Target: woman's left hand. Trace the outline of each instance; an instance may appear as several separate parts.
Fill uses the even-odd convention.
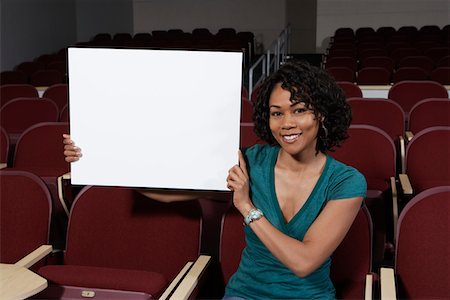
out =
[[[243,216],[246,216],[249,212],[254,207],[249,195],[249,177],[246,165],[245,160],[241,151],[239,151],[239,165],[235,165],[229,170],[229,174],[227,178],[227,186],[233,193],[233,203]]]

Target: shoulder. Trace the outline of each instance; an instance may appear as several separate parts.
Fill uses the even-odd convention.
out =
[[[331,193],[331,199],[339,199],[343,198],[356,197],[360,196],[365,197],[366,193],[367,187],[366,181],[364,175],[355,168],[347,165],[332,158],[333,157],[327,157],[330,161],[329,180],[329,189]]]
[[[253,146],[245,149],[241,149],[248,163],[253,164],[260,164],[264,162],[267,162],[267,159],[271,158],[278,149],[276,146],[271,146],[267,144],[256,144]]]

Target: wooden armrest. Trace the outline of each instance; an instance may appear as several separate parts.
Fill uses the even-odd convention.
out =
[[[3,169],[7,167],[7,163],[0,163],[0,169]]]
[[[16,261],[15,265],[23,267],[28,268],[30,267],[50,253],[52,252],[52,246],[50,245],[43,245],[38,248],[17,262]]]
[[[397,299],[396,292],[395,281],[394,270],[391,268],[381,268],[380,271],[380,278],[381,296],[380,300],[390,300]]]
[[[160,299],[161,300],[167,299],[178,300],[187,300],[200,280],[200,279],[209,263],[211,259],[211,256],[204,255],[200,255],[196,261],[191,265],[187,272],[182,278],[181,282],[179,282],[174,290],[169,291],[169,293],[164,292]],[[185,266],[180,273],[187,267]]]
[[[405,137],[408,142],[411,141],[414,136],[414,134],[410,131],[405,131]]]
[[[192,261],[186,263],[186,264],[178,274],[172,281],[161,296],[160,296],[159,300],[164,300],[168,298],[168,297],[174,290],[190,269],[192,267],[193,263]]]
[[[395,243],[396,235],[396,231],[399,213],[398,196],[396,181],[394,177],[390,177],[392,200],[392,204],[393,224],[393,231],[394,245]]]
[[[399,145],[400,149],[399,150],[400,154],[401,172],[404,173],[406,172],[406,149],[405,140],[403,136],[399,136]]]
[[[399,174],[399,179],[402,190],[404,195],[412,195],[413,193],[413,189],[408,176],[406,175],[408,174]]]
[[[71,173],[69,172],[58,177],[57,180],[58,197],[63,208],[67,216],[69,216],[69,210],[66,204],[63,193],[63,186],[62,181],[65,180],[69,180],[71,177]]]
[[[369,300],[373,299],[373,276],[372,274],[368,274],[366,275],[365,288],[365,294],[364,298],[365,300]]]

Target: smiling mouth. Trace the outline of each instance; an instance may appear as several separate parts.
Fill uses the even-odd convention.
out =
[[[301,133],[297,134],[283,135],[282,134],[283,141],[287,143],[292,143],[294,142],[300,137]]]

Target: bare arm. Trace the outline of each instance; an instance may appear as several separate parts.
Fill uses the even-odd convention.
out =
[[[268,250],[299,277],[305,277],[316,269],[330,256],[340,243],[345,236],[354,220],[360,208],[363,198],[361,197],[329,201],[306,233],[302,242],[289,236],[280,231],[276,228],[264,217],[254,222],[250,223],[251,228]],[[231,168],[227,179],[229,188],[233,191],[233,203],[243,216],[246,216],[254,206],[249,196],[249,178],[244,159],[240,152],[240,165]]]
[[[342,241],[354,220],[360,208],[362,197],[329,201],[321,213],[308,230],[302,242],[290,237],[281,232],[269,223],[267,219],[263,218],[250,224],[251,228],[271,253],[290,269],[299,277],[305,277],[315,270],[329,257]]]

